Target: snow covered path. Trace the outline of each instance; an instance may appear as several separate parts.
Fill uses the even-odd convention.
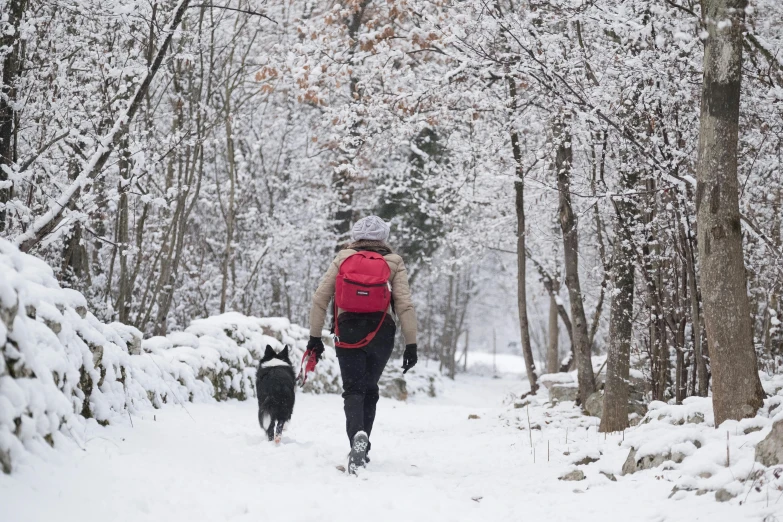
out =
[[[97,429],[85,435],[85,452],[76,447],[53,452],[44,460],[33,458],[13,476],[0,475],[0,517],[3,522],[50,521],[264,521],[457,521],[461,520],[514,521],[711,521],[760,520],[753,510],[716,502],[709,496],[667,500],[672,483],[634,475],[614,483],[604,479],[564,483],[556,478],[567,466],[561,451],[552,450],[552,461],[546,462],[546,444],[539,444],[537,463],[533,463],[526,432],[507,426],[501,415],[510,411],[502,402],[509,392],[519,393],[524,384],[517,378],[494,379],[462,375],[456,383],[448,383],[444,398],[421,398],[405,403],[381,399],[370,468],[355,479],[334,469],[344,462],[348,447],[344,434],[341,397],[333,395],[298,395],[294,419],[279,448],[266,442],[258,426],[254,401],[187,405],[188,413],[180,405],[147,412],[124,425]],[[477,420],[467,420],[470,413],[481,417]]]

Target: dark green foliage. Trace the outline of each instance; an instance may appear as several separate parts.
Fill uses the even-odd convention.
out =
[[[448,167],[448,152],[434,129],[426,127],[413,141],[412,151],[409,156],[409,169],[404,174],[395,176],[385,188],[386,192],[381,195],[377,213],[382,218],[391,222],[394,247],[404,257],[406,264],[414,268],[436,251],[443,232],[443,223],[436,211],[436,197],[435,190],[431,183],[434,171]]]

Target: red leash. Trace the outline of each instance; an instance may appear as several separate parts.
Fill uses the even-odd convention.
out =
[[[301,388],[306,384],[308,374],[314,371],[317,363],[317,357],[314,351],[310,349],[307,349],[304,354],[300,366],[300,371],[297,380]]]

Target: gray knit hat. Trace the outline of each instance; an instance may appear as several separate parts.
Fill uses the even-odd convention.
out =
[[[390,229],[389,225],[377,216],[372,215],[361,219],[354,224],[351,232],[351,236],[354,241],[364,240],[385,241],[388,239]]]

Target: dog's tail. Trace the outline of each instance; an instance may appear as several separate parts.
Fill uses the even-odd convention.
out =
[[[267,431],[272,423],[272,417],[268,411],[267,407],[270,399],[265,399],[263,403],[259,405],[259,410],[258,415],[259,423],[263,431]]]

